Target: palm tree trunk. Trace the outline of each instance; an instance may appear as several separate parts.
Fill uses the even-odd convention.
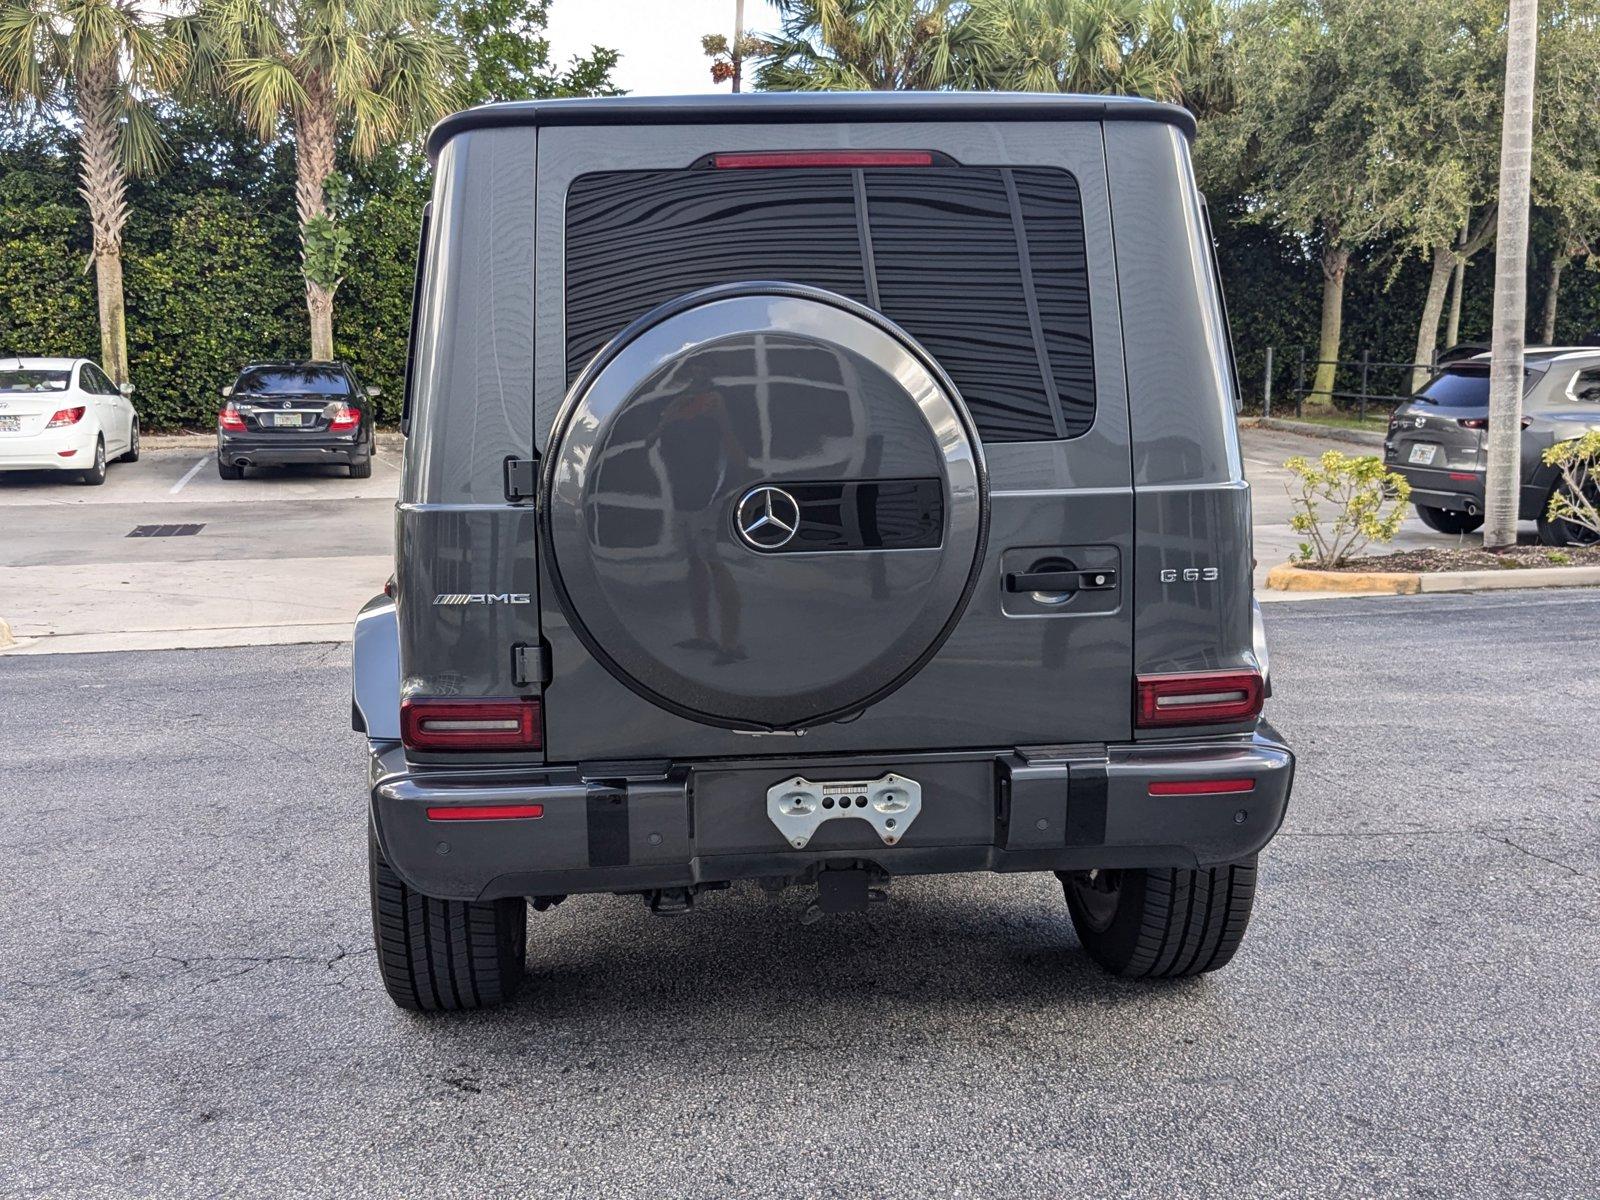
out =
[[[1541,340],[1544,345],[1554,345],[1556,321],[1560,283],[1567,261],[1565,256],[1557,251],[1552,257],[1548,265],[1541,324]]]
[[[337,124],[331,92],[327,84],[315,75],[305,82],[307,101],[295,114],[296,154],[296,203],[304,258],[307,227],[313,219],[326,214],[325,185],[335,166]],[[334,358],[333,319],[335,289],[305,278],[305,286],[310,338],[310,355],[313,360],[327,361]]]
[[[1323,279],[1321,321],[1317,366],[1312,391],[1306,401],[1306,408],[1327,410],[1332,408],[1332,392],[1335,386],[1342,325],[1342,300],[1350,253],[1349,248],[1338,242],[1336,229],[1322,252],[1322,269]]]
[[[1495,277],[1485,514],[1483,544],[1488,550],[1515,546],[1519,505],[1522,392],[1526,311],[1526,256],[1530,192],[1533,103],[1537,44],[1537,0],[1510,0],[1499,189],[1500,205]]]
[[[101,365],[117,384],[129,380],[126,340],[126,323],[121,256],[122,234],[126,219],[126,174],[121,163],[116,110],[117,61],[114,54],[107,54],[86,65],[78,80],[82,128],[80,140],[80,192],[89,208],[101,339]]]
[[[1433,246],[1430,279],[1417,338],[1409,387],[1413,392],[1421,388],[1430,375],[1430,368],[1437,346],[1437,333],[1446,293],[1457,258],[1448,243],[1440,242]]]
[[[1445,342],[1447,348],[1458,345],[1466,260],[1465,250],[1468,236],[1468,227],[1464,222],[1457,245],[1457,257],[1452,277],[1451,297],[1447,319]]]

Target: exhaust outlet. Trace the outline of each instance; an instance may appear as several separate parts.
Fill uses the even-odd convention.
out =
[[[1466,505],[1466,511],[1469,516],[1475,516],[1479,515],[1479,506],[1474,502],[1468,501]]]
[[[234,465],[240,468],[244,468],[250,466],[250,459],[241,456],[236,458],[234,461]]]

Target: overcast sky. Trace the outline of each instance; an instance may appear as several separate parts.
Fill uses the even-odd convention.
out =
[[[709,73],[710,62],[699,45],[703,35],[720,32],[732,38],[735,0],[554,0],[549,11],[548,33],[553,60],[562,63],[596,45],[617,49],[622,56],[614,76],[619,86],[634,94],[681,94],[731,90],[728,84],[712,85]],[[778,28],[777,12],[769,0],[745,0],[745,26],[758,33]]]

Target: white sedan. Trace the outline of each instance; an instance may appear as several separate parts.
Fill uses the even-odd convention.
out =
[[[108,460],[137,461],[140,450],[139,420],[129,400],[133,384],[116,385],[97,365],[86,359],[32,357],[0,359],[0,471],[29,470],[72,471],[81,482],[95,486],[105,481]]]

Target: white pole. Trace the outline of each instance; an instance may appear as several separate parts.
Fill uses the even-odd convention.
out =
[[[1485,515],[1483,543],[1488,550],[1509,547],[1516,544],[1520,482],[1522,390],[1526,312],[1526,261],[1530,192],[1532,127],[1537,31],[1537,0],[1510,0],[1499,194],[1500,200],[1496,254]]]

